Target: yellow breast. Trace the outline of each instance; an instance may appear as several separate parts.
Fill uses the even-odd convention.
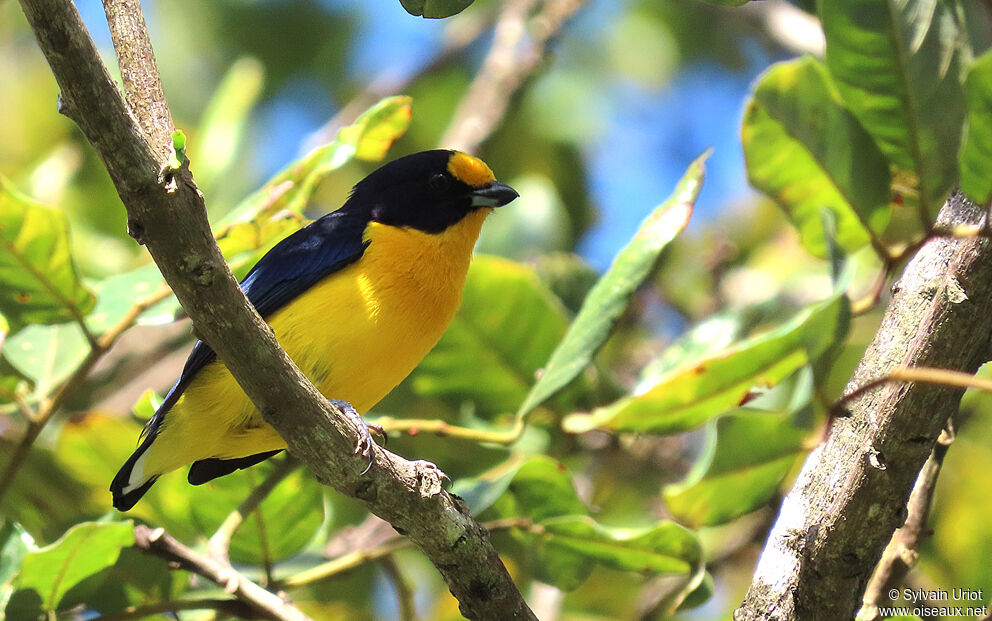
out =
[[[440,235],[429,234],[413,229],[370,223],[364,232],[368,247],[359,261],[325,278],[268,318],[281,345],[324,396],[348,401],[363,414],[408,375],[438,341],[457,311],[473,248],[484,220],[492,209],[478,209]],[[285,447],[285,442],[268,426],[220,361],[205,366],[169,413],[150,453],[146,473],[165,472],[205,457],[236,458]]]

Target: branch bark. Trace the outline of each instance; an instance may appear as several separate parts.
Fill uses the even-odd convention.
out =
[[[763,552],[745,600],[735,614],[735,620],[835,620],[853,618],[861,602],[862,593],[891,535],[906,520],[906,504],[920,471],[947,420],[957,410],[963,388],[901,382],[884,384],[862,393],[848,403],[849,416],[835,419],[826,442],[809,455],[794,487],[785,500]],[[928,366],[974,373],[990,356],[992,285],[992,244],[986,239],[941,238],[930,239],[907,265],[901,278],[893,287],[893,295],[879,329],[848,385],[848,393],[898,367]],[[942,209],[937,223],[942,226],[985,225],[985,210],[954,193]]]
[[[307,465],[322,482],[359,501],[412,540],[440,570],[466,617],[479,620],[535,619],[489,541],[488,532],[472,519],[465,504],[442,489],[437,471],[419,462],[410,462],[375,446],[371,459],[354,453],[362,434],[361,421],[338,410],[319,393],[280,348],[272,332],[244,297],[211,235],[202,198],[186,165],[174,170],[167,164],[172,144],[151,144],[135,114],[144,114],[143,108],[129,109],[103,64],[73,4],[68,0],[20,0],[23,9],[61,89],[60,110],[75,121],[101,157],[128,212],[128,230],[137,241],[145,245],[193,322],[198,336],[211,345],[267,421],[286,439],[291,453]]]
[[[909,571],[916,565],[921,545],[931,532],[928,526],[930,511],[939,474],[947,451],[954,438],[955,432],[945,429],[919,474],[907,505],[907,520],[894,534],[886,548],[864,594],[862,607],[858,614],[859,621],[876,621],[882,619],[879,608],[890,605],[894,601],[888,595],[894,590],[899,591]],[[948,424],[949,429],[954,425]]]

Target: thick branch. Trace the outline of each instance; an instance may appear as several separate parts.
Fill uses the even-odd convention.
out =
[[[152,146],[103,65],[72,3],[68,0],[21,0],[21,5],[61,88],[62,110],[75,121],[102,158],[128,212],[130,233],[145,245],[194,324],[197,334],[215,350],[266,420],[286,439],[291,452],[311,469],[321,481],[356,499],[412,539],[440,570],[466,617],[473,619],[534,619],[489,541],[487,532],[472,519],[463,502],[444,491],[435,471],[375,447],[367,473],[368,458],[353,453],[361,437],[360,420],[342,414],[320,395],[279,347],[272,332],[247,301],[222,258],[209,229],[203,202],[188,169],[170,170],[162,145]]]
[[[793,489],[787,497],[761,557],[747,597],[735,614],[737,620],[821,620],[853,619],[866,584],[894,530],[905,522],[909,494],[948,417],[957,410],[963,389],[929,384],[888,382],[865,392],[848,403],[849,416],[835,419],[827,441],[809,456]],[[848,393],[897,367],[929,366],[974,373],[989,357],[992,316],[987,310],[992,302],[992,244],[986,239],[933,238],[925,244],[904,269],[875,338],[864,355],[848,387]],[[938,218],[942,226],[984,224],[985,211],[959,195],[951,196]]]

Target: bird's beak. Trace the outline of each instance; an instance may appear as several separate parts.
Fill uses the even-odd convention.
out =
[[[520,195],[511,187],[498,181],[494,181],[484,186],[471,192],[473,207],[488,207],[493,208],[503,206],[517,198]]]

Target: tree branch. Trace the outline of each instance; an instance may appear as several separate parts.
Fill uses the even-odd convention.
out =
[[[237,599],[182,599],[130,607],[118,613],[111,613],[97,617],[91,621],[122,621],[139,620],[164,613],[192,610],[210,610],[221,613],[227,616],[244,619],[256,618],[255,611],[252,607]]]
[[[880,606],[890,605],[892,601],[888,594],[902,585],[907,574],[916,564],[919,554],[919,548],[931,532],[928,527],[929,516],[938,477],[947,451],[954,438],[954,432],[946,429],[939,438],[916,481],[907,506],[907,517],[905,522],[893,535],[865,591],[862,607],[858,614],[859,621],[874,621],[882,618],[879,611]]]
[[[439,142],[439,146],[475,153],[485,139],[492,133],[505,114],[510,98],[537,68],[551,39],[558,33],[565,23],[582,5],[585,0],[544,0],[541,12],[532,20],[533,28],[528,41],[528,16],[537,0],[507,0],[495,25],[493,44],[479,71],[459,105],[450,124]]]
[[[746,598],[735,614],[736,620],[830,620],[853,618],[868,580],[894,530],[905,522],[909,494],[948,417],[956,411],[963,388],[928,384],[887,382],[849,400],[849,416],[835,417],[826,442],[810,454],[770,534]],[[848,393],[898,367],[931,367],[973,373],[989,358],[992,317],[987,311],[992,301],[992,243],[984,239],[933,238],[921,247],[893,288],[893,295],[878,331],[849,383]],[[940,226],[983,225],[986,211],[956,193],[947,201],[939,217]]]
[[[439,569],[468,619],[535,619],[490,543],[487,531],[472,519],[464,502],[443,490],[438,471],[421,462],[410,462],[374,446],[371,459],[354,453],[366,430],[358,417],[344,415],[319,393],[280,348],[271,330],[249,304],[222,257],[210,231],[203,202],[187,167],[172,169],[164,153],[171,153],[171,145],[150,144],[135,116],[143,110],[129,108],[103,65],[73,4],[68,0],[19,0],[59,85],[63,112],[74,120],[101,157],[128,212],[129,233],[147,248],[195,326],[196,333],[213,348],[263,416],[288,443],[290,451],[310,468],[320,481],[357,500],[412,539]]]
[[[265,618],[277,621],[309,621],[309,617],[290,604],[284,601],[277,595],[252,582],[230,567],[191,550],[160,529],[152,529],[146,526],[140,525],[134,527],[135,546],[143,551],[160,557],[170,562],[177,563],[179,567],[197,574],[225,588],[225,590],[250,606]]]
[[[175,129],[162,86],[156,62],[139,0],[103,0],[106,15],[124,86],[124,94],[127,105],[134,113],[150,144],[159,151],[159,156],[168,159],[172,150],[172,134]]]

